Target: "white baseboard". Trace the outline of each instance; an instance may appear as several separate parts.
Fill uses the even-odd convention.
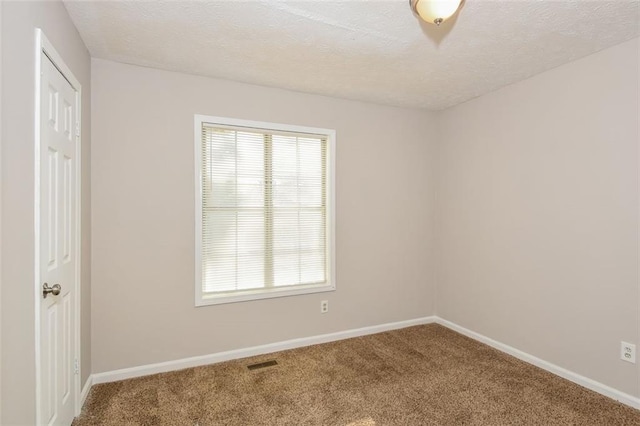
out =
[[[566,379],[629,406],[640,409],[640,399],[568,370],[502,343],[436,316],[431,316],[412,320],[396,322],[326,334],[290,340],[206,355],[98,373],[91,375],[83,388],[81,400],[83,405],[91,385],[116,381],[160,373],[173,371],[259,355],[362,336],[418,325],[433,323],[437,323],[450,329]]]
[[[640,398],[635,397],[566,369],[541,359],[517,349],[465,328],[436,316],[435,322],[457,332],[494,348],[563,378],[634,408],[640,409]]]
[[[173,371],[259,355],[351,338],[419,325],[436,322],[436,317],[432,316],[403,321],[383,324],[338,332],[290,340],[269,344],[217,353],[140,366],[98,373],[92,375],[93,384],[97,384],[116,381],[165,372]]]
[[[93,384],[93,377],[91,374],[86,381],[81,391],[80,398],[80,410],[81,410],[88,396],[90,390]]]

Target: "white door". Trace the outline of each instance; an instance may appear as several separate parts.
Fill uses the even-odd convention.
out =
[[[40,275],[42,283],[40,313],[40,346],[41,422],[47,425],[70,425],[74,417],[76,393],[74,382],[75,367],[75,314],[76,246],[76,169],[77,113],[76,91],[44,53],[41,52],[40,179]],[[50,290],[44,292],[45,284]]]

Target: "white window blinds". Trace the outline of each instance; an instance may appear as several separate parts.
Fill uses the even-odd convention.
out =
[[[201,285],[202,295],[218,295],[272,291],[282,289],[326,285],[329,277],[328,260],[327,161],[327,135],[321,135],[202,123],[201,132],[201,237]]]

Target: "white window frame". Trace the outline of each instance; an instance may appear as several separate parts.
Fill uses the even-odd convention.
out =
[[[336,287],[335,234],[335,157],[336,135],[335,130],[302,126],[202,115],[195,114],[194,118],[195,174],[195,306],[204,306],[307,294],[334,291]],[[328,241],[326,245],[327,283],[282,288],[256,289],[249,291],[243,291],[239,294],[233,293],[209,294],[202,291],[202,235],[203,231],[202,216],[202,196],[203,192],[202,183],[202,127],[205,123],[209,125],[235,126],[270,130],[284,132],[306,133],[327,136],[327,182],[326,209],[327,219],[326,229]]]

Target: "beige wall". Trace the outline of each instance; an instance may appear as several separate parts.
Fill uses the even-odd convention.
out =
[[[334,99],[93,60],[93,82],[88,54],[61,2],[3,2],[0,30],[2,71],[1,142],[0,265],[1,301],[0,424],[32,424],[34,417],[33,205],[34,27],[41,27],[83,85],[82,383],[93,373],[430,315],[435,312],[451,321],[630,394],[640,396],[638,367],[619,361],[620,339],[640,343],[638,275],[638,100],[639,96],[638,39],[628,42],[437,114]],[[197,113],[337,129],[337,292],[196,308],[193,303],[194,223],[193,176],[193,117]],[[321,316],[318,303],[329,298],[331,313]],[[434,279],[434,243],[437,247],[437,288]],[[95,155],[91,161],[90,134]]]
[[[149,69],[93,59],[93,127],[92,188],[93,192],[92,363],[94,373],[332,332],[427,316],[433,313],[432,223],[432,158],[430,136],[434,133],[432,116],[424,111],[385,107]],[[194,308],[194,114],[202,114],[337,129],[337,292]],[[330,300],[330,313],[319,313],[319,301]]]
[[[35,27],[41,28],[83,86],[83,128],[82,225],[84,236],[82,243],[83,256],[82,271],[82,383],[91,373],[90,356],[90,188],[90,87],[90,57],[60,1],[44,2],[3,2],[2,25],[2,160],[2,204],[2,238],[1,242],[2,284],[2,352],[1,356],[2,396],[2,415],[0,425],[33,424],[35,420],[34,289],[34,137]]]
[[[571,63],[440,113],[441,139],[438,150],[437,221],[438,256],[437,279],[437,314],[448,320],[627,393],[638,396],[639,369],[620,360],[620,340],[639,343],[638,242],[638,146],[639,94],[638,43],[636,39]]]

